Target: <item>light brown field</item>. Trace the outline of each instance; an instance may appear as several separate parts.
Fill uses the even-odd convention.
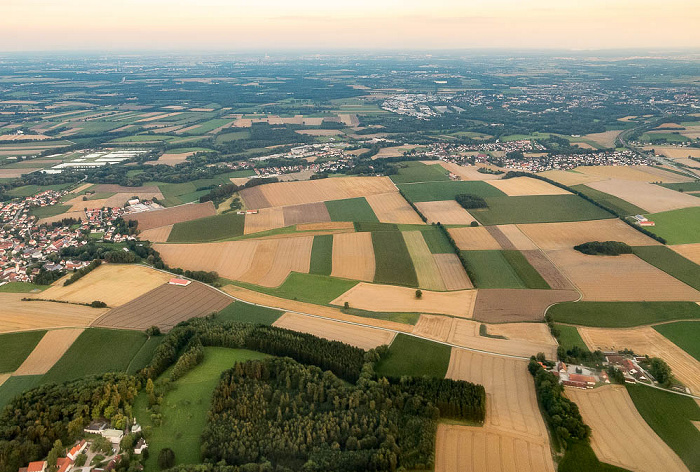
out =
[[[415,289],[388,285],[370,284],[361,282],[331,302],[331,304],[341,306],[347,301],[351,307],[380,312],[436,313],[468,318],[472,316],[476,292],[475,290],[469,290],[450,292],[435,292],[424,290],[421,299],[415,298]]]
[[[621,130],[612,130],[604,132],[588,134],[581,137],[584,139],[595,142],[606,148],[615,148],[615,140],[619,134],[620,134]]]
[[[637,410],[625,387],[621,385],[607,385],[599,388],[588,390],[566,387],[566,394],[578,407],[585,423],[591,427],[591,446],[600,461],[630,470],[645,472],[668,471],[689,471],[681,460],[674,452],[649,426]]]
[[[585,255],[571,248],[546,252],[549,257],[557,267],[583,294],[585,300],[590,301],[700,301],[700,292],[683,283],[632,254],[625,254],[618,256],[595,256]]]
[[[682,193],[657,185],[644,182],[625,181],[617,179],[612,179],[588,184],[588,186],[595,189],[618,197],[642,208],[651,213],[654,213],[696,206],[700,203],[696,197]]]
[[[422,232],[418,231],[407,231],[402,233],[405,242],[416,272],[419,287],[431,290],[445,291],[446,287],[432,253],[424,240]]]
[[[450,228],[448,230],[460,250],[499,250],[502,248],[493,237],[482,225],[478,227]]]
[[[421,161],[427,164],[438,164],[450,172],[458,176],[462,180],[482,180],[487,181],[496,180],[501,179],[502,175],[480,173],[477,169],[483,165],[469,166],[464,166],[450,162],[440,161]],[[493,167],[487,165],[483,167]]]
[[[267,184],[242,190],[240,193],[247,207],[253,209],[280,206],[284,206],[360,197],[384,193],[396,192],[396,188],[388,177],[341,177],[309,181],[283,182]]]
[[[465,209],[454,200],[443,201],[421,202],[415,204],[427,219],[430,224],[439,222],[443,224],[462,224],[467,225],[476,220]]]
[[[173,227],[173,225],[167,225],[161,227],[149,229],[139,233],[139,239],[154,242],[167,242],[168,238]]]
[[[525,235],[517,225],[513,224],[495,226],[507,239],[510,242],[514,249],[523,251],[534,250],[538,249],[537,245],[527,236]]]
[[[297,237],[263,240],[259,241],[255,252],[252,267],[240,276],[239,280],[268,287],[276,287],[282,284],[292,271],[303,273],[309,273],[311,252],[313,243],[313,236]]]
[[[553,337],[547,325],[543,323],[501,323],[488,325],[488,334],[507,336],[507,338],[528,341],[548,345],[556,345],[556,341]]]
[[[423,224],[423,222],[415,211],[399,193],[395,192],[381,194],[369,195],[365,197],[380,222],[385,223],[410,224]]]
[[[261,209],[257,214],[249,214],[245,216],[244,234],[248,234],[271,230],[272,229],[281,228],[285,226],[285,222],[283,209],[279,207]]]
[[[186,268],[190,270],[198,270],[215,271],[222,277],[234,280],[238,279],[250,269],[259,243],[256,239],[214,243],[190,244],[155,244],[154,249],[158,251],[165,262],[168,266]]]
[[[16,168],[18,169],[10,168],[0,169],[0,178],[7,179],[11,179],[20,177],[25,174],[27,174],[41,169],[39,168]]]
[[[456,254],[434,254],[433,257],[445,285],[445,289],[450,291],[457,290],[461,290],[474,288],[463,267],[459,259]]]
[[[2,309],[0,313],[0,332],[22,331],[26,330],[71,327],[86,327],[95,319],[107,311],[107,309],[97,309],[85,306],[41,301],[21,301],[28,294],[0,293],[0,305]]]
[[[193,152],[188,152],[184,153],[165,153],[160,156],[153,164],[163,164],[167,165],[174,166],[183,162],[186,162],[187,158],[195,154]],[[169,131],[162,130],[160,131],[167,132]]]
[[[700,148],[685,147],[671,146],[648,146],[643,149],[648,150],[654,149],[658,154],[662,154],[672,159],[679,159],[691,157],[700,158]],[[690,161],[696,164],[700,164],[696,161]]]
[[[13,373],[2,373],[4,374],[0,374],[0,386],[1,386],[9,379],[12,374]]]
[[[283,208],[284,218],[284,226],[313,223],[323,223],[330,222],[330,218],[326,205],[322,202],[292,206],[287,206]]]
[[[298,224],[296,227],[297,231],[321,231],[330,230],[328,231],[337,230],[354,230],[354,222],[325,222],[323,223],[318,223]]]
[[[596,147],[591,145],[591,144],[583,142],[573,142],[571,143],[582,149],[590,149],[592,150],[597,149]]]
[[[212,202],[187,204],[165,209],[130,214],[125,216],[125,219],[138,221],[138,228],[140,231],[192,220],[216,215],[216,210]]]
[[[473,319],[489,323],[544,321],[544,311],[554,303],[577,300],[580,296],[578,292],[573,290],[546,290],[524,289],[479,289],[475,305]]]
[[[375,272],[375,259],[371,233],[368,232],[364,233],[355,233],[337,234],[333,236],[332,261],[332,271],[331,276],[365,281],[369,282],[373,281]]]
[[[544,181],[528,177],[517,177],[504,180],[495,180],[489,181],[489,184],[500,190],[509,196],[523,196],[546,195],[563,195],[570,194],[570,192],[550,184]]]
[[[528,238],[540,248],[547,250],[568,249],[580,244],[593,241],[621,241],[633,246],[642,246],[659,245],[660,243],[645,235],[618,219],[597,220],[576,222],[521,224],[517,226],[524,234]]]
[[[339,341],[365,350],[369,350],[382,345],[390,345],[396,334],[395,332],[360,326],[353,325],[336,321],[321,319],[293,313],[286,313],[273,323],[274,326],[310,334],[315,336],[334,341]]]
[[[105,263],[69,286],[63,286],[63,282],[67,277],[59,280],[50,288],[35,296],[36,298],[65,301],[76,303],[90,303],[96,300],[104,301],[110,307],[120,306],[165,283],[170,279],[171,275],[142,266],[125,264],[109,264]]]
[[[591,350],[600,349],[604,351],[630,349],[639,355],[648,355],[654,357],[659,357],[666,361],[671,368],[674,376],[691,390],[696,395],[700,394],[700,362],[651,327],[646,326],[637,328],[619,329],[614,329],[579,327],[578,331],[582,339]]]
[[[67,218],[80,219],[84,219],[85,215],[84,211],[80,210],[80,211],[61,213],[61,214],[39,219],[37,222],[38,225],[47,224],[51,224],[51,223],[60,221]]]
[[[685,182],[693,179],[691,179],[669,172],[647,166],[582,166],[574,169],[575,171],[586,175],[592,178],[596,181],[611,179],[617,179],[630,181],[647,182],[655,182],[660,181],[665,183],[680,182]]]
[[[399,157],[404,155],[404,153],[420,147],[419,145],[403,145],[401,146],[397,146],[381,148],[377,154],[372,157],[373,161],[375,159],[390,157]]]
[[[681,245],[667,246],[682,256],[690,260],[695,263],[700,265],[700,243],[696,243],[692,244],[687,244]]]
[[[64,354],[84,330],[81,328],[53,330],[47,332],[42,338],[31,353],[14,373],[14,375],[42,375],[49,371],[53,366]]]
[[[596,177],[579,172],[576,170],[551,170],[543,172],[537,174],[565,185],[570,186],[588,183],[603,179],[603,177]]]

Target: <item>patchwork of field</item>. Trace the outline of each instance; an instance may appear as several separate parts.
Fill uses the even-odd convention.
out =
[[[570,192],[541,180],[528,177],[516,177],[503,180],[493,180],[488,183],[497,188],[509,196],[545,195],[563,195],[570,194]]]
[[[138,222],[138,229],[142,231],[155,228],[193,220],[209,216],[216,216],[216,210],[212,202],[202,203],[186,204],[170,208],[145,212],[129,214],[125,217],[130,220],[134,220]]]
[[[646,210],[650,213],[660,212],[696,206],[700,205],[697,197],[674,191],[661,186],[645,182],[631,181],[616,179],[611,179],[598,182],[589,183],[588,186],[600,191],[608,193],[629,202]]]
[[[119,307],[111,310],[93,322],[91,326],[101,327],[144,330],[151,326],[157,326],[164,331],[168,331],[178,323],[194,317],[206,316],[223,309],[233,301],[229,297],[204,284],[195,281],[184,287],[167,284],[162,285]]]
[[[526,237],[540,248],[546,250],[570,249],[577,245],[593,241],[621,241],[633,246],[659,245],[660,243],[636,230],[619,219],[608,219],[604,220],[597,220],[577,222],[547,223],[528,224],[518,225],[517,228],[524,233]]]
[[[685,147],[673,146],[658,146],[647,146],[643,149],[648,150],[654,149],[657,154],[662,154],[669,158],[674,159],[681,159],[691,157],[700,158],[700,148]],[[690,162],[700,166],[700,163],[691,160]]]
[[[332,263],[332,269],[331,276],[371,282],[374,280],[375,272],[375,259],[371,233],[366,232],[364,233],[355,233],[337,234],[333,236]]]
[[[27,294],[15,293],[0,293],[0,305],[2,309],[0,313],[0,332],[7,332],[51,328],[74,327],[86,327],[95,319],[107,311],[104,309],[97,309],[85,306],[41,301],[21,301]]]
[[[493,237],[485,227],[480,226],[478,227],[451,228],[447,229],[460,250],[498,250],[502,249],[500,245]]]
[[[50,288],[39,294],[34,298],[64,301],[74,303],[90,303],[96,300],[102,301],[110,307],[116,307],[124,304],[167,282],[172,276],[162,272],[142,266],[125,264],[103,264],[97,268],[69,286],[63,286],[63,282],[67,277],[59,280]]]
[[[526,251],[521,251],[527,261],[545,281],[549,287],[555,290],[575,290],[575,288],[570,282],[547,257],[543,251],[539,250],[530,250]]]
[[[504,249],[525,251],[538,249],[537,245],[527,236],[522,232],[518,225],[513,224],[490,226],[487,228],[491,234],[499,243]],[[502,235],[505,240],[504,240],[496,236],[496,231]]]
[[[686,466],[673,450],[655,433],[638,412],[625,387],[620,385],[609,385],[590,390],[567,388],[565,393],[578,407],[585,423],[591,427],[591,446],[600,461],[630,470],[646,472],[667,471],[688,471]]]
[[[285,222],[283,209],[279,207],[261,209],[257,214],[247,214],[245,218],[244,234],[248,234],[271,230],[277,228],[281,228],[285,226]]]
[[[429,224],[436,223],[441,223],[445,225],[470,225],[475,219],[465,209],[454,200],[447,200],[445,201],[429,201],[416,203],[416,206],[427,219]]]
[[[688,259],[696,264],[700,265],[700,243],[696,243],[692,244],[686,244],[670,246],[668,247],[673,250],[682,256]]]
[[[473,319],[489,323],[517,322],[530,321],[543,321],[545,310],[554,303],[577,300],[580,296],[578,292],[571,290],[541,290],[507,289],[479,289],[475,303]]]
[[[446,288],[446,284],[443,280],[442,276],[435,259],[424,239],[422,232],[418,231],[407,231],[402,234],[415,269],[419,287],[431,290],[444,291]]]
[[[377,217],[380,222],[385,223],[410,224],[424,224],[418,215],[401,195],[395,191],[388,193],[369,195],[365,197]]]
[[[459,259],[456,254],[434,254],[433,257],[443,281],[446,289],[451,291],[456,290],[461,290],[475,288],[466,273]]]
[[[326,339],[334,341],[338,341],[367,350],[375,348],[381,345],[390,345],[397,333],[391,331],[359,326],[292,313],[286,313],[272,324],[273,326],[311,334]]]
[[[390,179],[386,177],[342,177],[310,181],[282,182],[263,185],[242,190],[240,194],[248,209],[257,209],[281,206],[285,206],[361,197],[397,191]]]
[[[466,318],[471,318],[476,297],[476,290],[470,290],[447,292],[435,292],[423,290],[421,299],[416,298],[415,289],[388,285],[370,284],[361,282],[331,302],[331,304],[343,306],[346,301],[351,308],[357,308],[370,311],[385,312],[430,313],[443,314]]]
[[[481,180],[486,181],[497,180],[501,178],[501,175],[480,173],[478,170],[479,166],[464,166],[454,163],[442,161],[421,161],[427,164],[437,164],[464,180]]]
[[[618,179],[627,181],[650,182],[656,182],[660,181],[664,183],[685,182],[693,180],[677,174],[647,166],[583,166],[573,170],[593,178],[597,181],[611,179]]]
[[[52,330],[47,332],[31,353],[14,373],[13,375],[39,375],[44,374],[49,371],[54,364],[58,361],[84,330],[81,327],[77,329],[66,329]]]
[[[160,242],[166,242],[168,239],[174,225],[168,225],[145,230],[139,233],[139,239],[144,240],[150,241],[155,243]]]
[[[597,256],[585,255],[572,249],[561,249],[547,252],[548,256],[557,267],[583,294],[583,298],[588,301],[700,301],[700,292],[683,283],[632,254],[625,254],[618,256]]]

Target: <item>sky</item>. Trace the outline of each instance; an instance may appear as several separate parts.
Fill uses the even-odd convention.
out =
[[[700,1],[693,0],[353,0],[0,0],[0,51],[101,50],[213,50],[221,51],[307,49],[410,49],[415,50],[504,48],[563,49],[700,48]]]

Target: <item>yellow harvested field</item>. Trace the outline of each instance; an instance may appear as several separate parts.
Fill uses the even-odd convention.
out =
[[[49,371],[54,364],[58,361],[84,330],[80,328],[47,331],[31,353],[14,373],[14,375],[42,375]]]
[[[371,233],[367,232],[353,233],[336,234],[333,236],[332,259],[332,272],[330,276],[370,282],[374,280],[375,270],[375,259]]]
[[[370,311],[385,312],[430,313],[443,314],[466,318],[471,318],[476,298],[476,290],[470,290],[447,292],[435,292],[424,290],[420,299],[415,297],[415,289],[404,287],[366,283],[362,282],[349,290],[331,302],[331,304],[343,306],[346,301],[351,307]]]
[[[582,166],[574,169],[574,171],[584,174],[590,177],[595,181],[614,179],[643,182],[655,182],[660,181],[665,183],[682,182],[692,180],[682,176],[669,172],[647,166]],[[590,182],[581,182],[585,184]]]
[[[475,220],[472,215],[454,200],[443,201],[421,202],[415,204],[427,219],[429,224],[436,223],[440,223],[448,225],[468,225]]]
[[[509,196],[524,196],[547,195],[563,195],[570,194],[570,192],[538,179],[527,177],[517,177],[509,179],[489,181],[489,184],[500,190]]]
[[[569,249],[577,245],[592,241],[621,241],[633,246],[642,246],[659,245],[660,243],[634,229],[619,219],[598,220],[574,222],[522,224],[517,226],[525,236],[540,248],[546,250]]]
[[[144,240],[150,241],[156,243],[163,242],[167,242],[171,231],[172,231],[173,225],[167,225],[165,226],[159,227],[146,230],[139,233],[139,239]]]
[[[396,192],[396,188],[388,177],[341,177],[309,181],[281,182],[268,184],[242,190],[240,193],[248,208],[253,209],[280,206],[285,206],[359,197],[392,192]]]
[[[10,293],[0,293],[0,304],[3,308],[0,312],[0,332],[6,332],[67,327],[83,327],[87,326],[107,311],[107,309],[97,309],[85,306],[41,301],[21,301],[28,294]]]
[[[96,300],[104,301],[109,307],[116,307],[126,303],[169,281],[172,275],[142,266],[130,264],[109,264],[105,263],[69,286],[62,286],[68,276],[57,281],[52,287],[37,295],[36,298],[65,301],[75,303],[90,303]]]
[[[390,193],[368,195],[366,199],[380,222],[385,223],[410,224],[424,224],[418,215],[403,197],[398,192],[394,191]]]
[[[445,286],[445,290],[461,290],[474,288],[463,267],[459,259],[456,254],[434,254],[433,257],[437,266]]]
[[[583,184],[600,180],[603,178],[589,175],[579,172],[576,170],[550,170],[536,174],[568,186]]]
[[[630,470],[645,472],[668,471],[688,472],[687,467],[677,455],[651,428],[637,410],[625,387],[621,385],[607,385],[602,387],[588,390],[566,387],[566,394],[578,407],[585,423],[591,427],[591,446],[600,461]]]
[[[588,140],[597,143],[602,146],[608,148],[615,148],[615,140],[622,130],[612,130],[604,132],[588,134],[582,136],[582,139]]]
[[[637,328],[619,329],[578,327],[582,339],[591,350],[600,349],[604,351],[630,349],[639,355],[648,355],[652,357],[659,357],[666,361],[671,368],[674,376],[691,390],[693,394],[700,395],[700,362],[666,338],[652,327],[646,326]]]
[[[81,185],[75,189],[69,192],[76,194],[78,194],[84,191],[93,186],[94,185],[90,183],[86,183]]]
[[[12,179],[20,177],[25,174],[27,174],[41,169],[39,168],[18,168],[16,169],[11,168],[7,169],[0,169],[0,178],[7,179]]]
[[[298,224],[296,227],[297,231],[319,231],[346,230],[354,230],[354,222],[322,222],[320,223],[312,223]]]
[[[513,246],[517,250],[525,251],[532,250],[537,250],[538,246],[526,235],[522,231],[518,225],[511,224],[495,226],[506,238]]]
[[[657,154],[661,154],[672,159],[679,159],[691,157],[700,158],[700,148],[683,147],[675,146],[648,146],[643,149],[648,150],[654,149]],[[700,164],[696,161],[690,161],[696,164]]]
[[[373,328],[358,326],[337,321],[328,320],[292,313],[286,313],[272,324],[273,326],[306,333],[329,340],[342,342],[365,350],[369,350],[382,345],[390,345],[396,334],[395,332]]]
[[[215,243],[191,244],[155,244],[154,249],[158,251],[167,265],[174,267],[180,267],[192,270],[216,271],[222,277],[237,280],[251,268],[259,241],[253,240],[244,240]]]
[[[599,256],[585,255],[570,248],[545,252],[555,265],[582,293],[585,301],[700,301],[700,293],[694,289],[632,254],[625,254],[618,256]]]
[[[1,387],[4,383],[4,382],[8,380],[12,374],[10,373],[2,373],[4,374],[0,374],[0,385]]]
[[[482,225],[478,227],[450,228],[448,230],[460,250],[498,250],[502,249],[498,242],[494,238]]]
[[[689,207],[698,206],[699,204],[697,197],[679,192],[657,185],[645,182],[618,180],[620,179],[612,179],[588,184],[588,186],[597,190],[613,195],[640,207],[646,210],[650,213],[654,213]]]
[[[528,341],[556,347],[556,341],[553,337],[548,327],[545,323],[501,323],[488,325],[488,334],[505,336],[509,339],[514,339]]]
[[[281,207],[260,209],[257,214],[246,214],[245,219],[244,234],[248,234],[271,230],[272,229],[281,228],[285,226],[284,221],[284,213]]]
[[[484,165],[472,166],[464,166],[454,163],[442,161],[421,161],[427,164],[436,164],[440,165],[451,173],[456,175],[462,180],[483,180],[488,181],[500,179],[503,176],[495,174],[487,174],[478,172],[479,167],[493,167]]]
[[[700,265],[700,243],[696,243],[692,244],[687,244],[681,245],[667,246],[682,256],[690,260],[695,263]]]
[[[186,162],[187,158],[195,154],[193,152],[187,152],[183,153],[165,153],[160,156],[155,162],[150,162],[153,164],[163,164],[167,165],[174,166],[183,162]]]
[[[313,242],[313,236],[263,240],[258,242],[254,257],[253,266],[238,279],[242,281],[269,287],[276,287],[282,284],[292,271],[303,273],[309,273],[311,253]]]
[[[407,231],[402,233],[405,242],[416,272],[419,287],[431,290],[445,291],[446,287],[434,258],[425,240],[421,231]]]

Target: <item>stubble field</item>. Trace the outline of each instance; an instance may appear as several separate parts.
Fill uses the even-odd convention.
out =
[[[75,329],[64,329],[48,331],[30,354],[14,373],[14,375],[42,375],[49,371],[53,366],[63,355],[85,329],[79,328]]]

